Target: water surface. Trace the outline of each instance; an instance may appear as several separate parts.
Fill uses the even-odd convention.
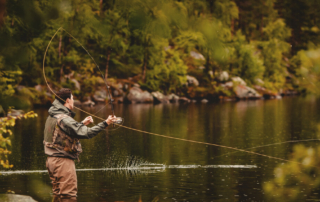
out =
[[[121,128],[113,131],[103,131],[93,139],[81,141],[83,148],[83,152],[80,157],[80,163],[76,162],[78,181],[78,201],[149,201],[156,199],[164,201],[267,201],[261,185],[273,178],[273,171],[276,165],[284,162],[256,155],[218,147],[181,141],[146,134]],[[234,147],[243,149],[294,140],[317,139],[317,126],[320,122],[319,107],[319,100],[312,98],[295,97],[276,100],[265,100],[202,104],[169,104],[151,105],[145,104],[115,105],[115,114],[125,119],[124,125],[141,130],[168,136]],[[43,133],[45,121],[48,114],[46,108],[34,109],[39,118],[18,121],[12,137],[12,153],[9,160],[14,166],[11,173],[4,172],[0,177],[0,193],[4,193],[8,190],[12,190],[18,194],[29,195],[39,201],[51,201],[51,184],[45,166],[45,156],[43,150]],[[257,148],[251,151],[280,158],[287,159],[295,143],[285,143]],[[106,118],[111,110],[107,107],[96,114]],[[75,119],[81,121],[88,115],[78,110]],[[300,143],[309,146],[319,145],[318,140]],[[93,108],[82,108],[92,113],[97,111],[103,106],[97,106]],[[99,119],[94,119],[95,123],[99,123]]]

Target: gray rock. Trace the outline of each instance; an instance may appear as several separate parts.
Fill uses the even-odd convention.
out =
[[[94,101],[99,102],[105,102],[107,98],[108,94],[107,96],[107,91],[102,89],[103,90],[100,90],[96,91],[94,95],[93,96]]]
[[[157,92],[153,92],[151,93],[154,99],[154,102],[157,103],[169,103],[169,99],[167,99],[167,97],[163,95],[163,94],[158,91]]]
[[[179,101],[179,96],[178,96],[173,93],[168,95],[167,94],[167,98],[170,102],[174,103]]]
[[[218,77],[220,81],[225,81],[229,80],[229,76],[228,72],[224,71],[222,71],[219,76],[220,77]]]
[[[245,99],[243,98],[250,99],[260,99],[262,96],[254,90],[254,89],[247,86],[241,85],[237,85],[239,86],[236,86],[235,90],[236,96],[240,99]]]
[[[194,51],[190,51],[190,56],[195,59],[199,60],[203,60],[204,62],[205,59],[203,55],[199,53]]]
[[[194,77],[187,75],[187,85],[189,86],[194,85],[195,86],[199,86],[199,84],[198,80]]]
[[[208,100],[207,99],[203,99],[202,98],[201,103],[208,103]]]
[[[246,86],[247,85],[245,81],[239,77],[233,77],[231,78],[233,82],[241,85]]]
[[[179,100],[179,102],[184,103],[190,103],[190,99],[189,99],[185,97],[180,97]]]
[[[129,103],[153,103],[153,97],[150,93],[146,91],[142,91],[140,88],[136,87],[132,87],[129,91],[125,98]]]

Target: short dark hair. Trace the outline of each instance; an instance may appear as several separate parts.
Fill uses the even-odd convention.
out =
[[[68,88],[63,88],[59,90],[56,94],[57,96],[54,97],[58,100],[59,100],[60,103],[65,104],[65,103],[68,97],[70,100],[71,98],[72,91]]]

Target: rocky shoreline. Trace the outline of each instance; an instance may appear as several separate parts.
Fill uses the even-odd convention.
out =
[[[256,85],[249,87],[244,80],[238,77],[233,77],[226,81],[219,82],[213,87],[208,88],[199,86],[199,84],[194,77],[188,76],[188,80],[185,86],[184,93],[180,93],[176,94],[172,93],[166,95],[158,91],[154,92],[149,92],[140,87],[140,85],[132,79],[122,79],[116,80],[112,79],[109,83],[110,87],[110,91],[115,104],[120,103],[128,104],[145,103],[152,103],[157,104],[161,103],[165,104],[172,103],[193,103],[197,102],[202,103],[222,101],[254,100],[261,99],[279,99],[285,96],[299,95],[297,91],[287,89],[276,92],[267,89],[259,85]],[[22,97],[27,97],[35,105],[50,105],[55,97],[47,87],[48,86],[38,85],[33,88],[34,89],[21,86],[17,86],[17,95],[25,95]],[[108,102],[108,93],[105,86],[100,86],[96,91],[85,97],[81,100],[75,100],[75,105],[93,106],[96,104]],[[50,87],[57,90],[57,88]]]

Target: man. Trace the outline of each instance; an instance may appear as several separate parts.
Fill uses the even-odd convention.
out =
[[[71,111],[74,107],[74,102],[71,90],[67,88],[62,88],[57,94],[56,98],[49,110],[49,115],[46,122],[44,133],[44,149],[47,156],[46,165],[52,184],[53,195],[75,197],[77,196],[77,177],[76,175],[74,159],[79,159],[79,155],[82,151],[81,145],[78,139],[89,139],[94,137],[109,125],[116,121],[116,117],[110,116],[104,121],[91,128],[85,126],[94,121],[91,116],[87,117],[80,123],[74,120],[75,113]]]

